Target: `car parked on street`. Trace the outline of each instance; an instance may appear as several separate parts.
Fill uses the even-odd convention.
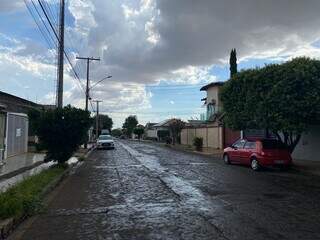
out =
[[[109,135],[100,135],[98,139],[97,140],[97,149],[113,149],[115,148],[114,143],[114,142],[113,138]]]
[[[251,166],[252,169],[256,171],[264,167],[277,166],[288,167],[292,164],[292,160],[291,155],[289,151],[285,145],[280,141],[276,139],[268,139],[262,138],[260,139],[249,138],[245,139],[240,139],[233,144],[229,147],[224,150],[223,159],[226,164],[239,164]]]

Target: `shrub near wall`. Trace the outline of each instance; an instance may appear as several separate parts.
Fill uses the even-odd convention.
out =
[[[195,147],[197,151],[202,151],[203,147],[203,138],[199,137],[195,137],[193,140],[193,144]]]

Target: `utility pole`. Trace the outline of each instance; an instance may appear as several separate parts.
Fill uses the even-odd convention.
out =
[[[96,102],[97,107],[96,112],[96,138],[98,138],[99,126],[99,103],[103,101],[97,100],[93,102]]]
[[[57,90],[57,99],[56,104],[58,108],[62,108],[63,106],[63,84],[64,64],[64,39],[65,11],[65,0],[60,0],[60,11],[59,34],[58,61],[58,68],[57,72],[58,77]]]
[[[90,61],[100,61],[100,58],[96,58],[90,57],[92,58],[86,57],[77,57],[77,59],[84,60],[88,61],[87,62],[87,74],[86,91],[86,101],[85,110],[88,111],[88,103],[89,97],[90,85],[89,87],[90,83],[89,77],[90,67]]]

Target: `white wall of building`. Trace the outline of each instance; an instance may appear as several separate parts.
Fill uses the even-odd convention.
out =
[[[293,158],[296,159],[303,160],[320,161],[320,126],[314,126],[310,127],[307,133],[303,134],[299,143],[295,149],[292,155]]]

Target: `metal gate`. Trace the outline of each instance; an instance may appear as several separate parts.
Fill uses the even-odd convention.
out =
[[[11,113],[7,113],[7,126],[6,137],[7,135],[6,142],[6,158],[16,155],[24,153],[26,153],[28,149],[28,119],[27,115],[23,114]]]
[[[226,127],[225,129],[224,127],[224,147],[227,147],[231,145],[237,140],[241,137],[240,131],[234,131]]]

